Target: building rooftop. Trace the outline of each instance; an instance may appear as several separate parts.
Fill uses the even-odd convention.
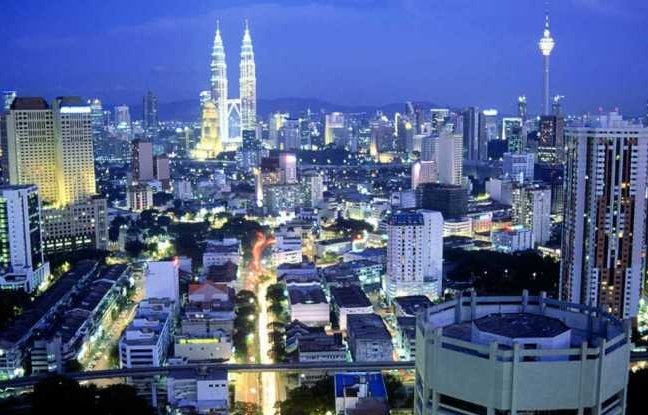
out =
[[[387,329],[384,322],[380,316],[373,314],[351,314],[347,316],[347,330],[353,338],[358,339],[381,339],[379,340],[391,339],[391,335]]]
[[[320,285],[316,284],[311,285],[299,286],[292,285],[288,287],[288,296],[292,305],[299,304],[326,304],[327,300]]]
[[[46,110],[50,108],[49,105],[45,99],[41,97],[16,97],[12,102],[10,109],[13,110]]]
[[[356,285],[350,285],[352,286],[338,287],[331,287],[330,291],[333,302],[340,308],[347,308],[370,307],[372,304],[362,289]]]
[[[388,220],[388,224],[392,226],[413,226],[424,225],[424,219],[422,215],[418,213],[414,212],[398,212],[391,215]]]
[[[367,397],[380,398],[387,398],[387,393],[383,377],[379,371],[375,373],[339,373],[335,375],[335,389],[336,397],[341,398],[353,393],[358,390],[358,385],[367,385]]]
[[[423,295],[413,295],[409,296],[405,296],[394,298],[394,302],[399,310],[405,315],[415,317],[417,313],[430,307],[432,303],[428,297]]]
[[[524,313],[513,313],[511,314],[491,314],[473,321],[475,325],[480,331],[488,332],[500,336],[511,338],[545,338],[554,337],[570,330],[563,322],[558,319],[536,314]]]

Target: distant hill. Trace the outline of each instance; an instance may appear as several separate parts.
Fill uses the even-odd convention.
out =
[[[350,113],[374,113],[379,110],[389,115],[398,112],[403,112],[405,108],[405,103],[393,103],[379,106],[361,105],[357,106],[336,104],[313,98],[278,98],[276,99],[262,99],[258,101],[257,108],[258,114],[265,119],[271,113],[279,111],[291,113],[296,116],[307,109],[314,113],[321,112],[331,112],[336,111]],[[159,103],[159,115],[161,120],[195,121],[200,119],[200,103],[198,99]],[[141,104],[130,106],[132,119],[141,119],[142,109]],[[429,102],[414,102],[425,108],[431,108],[436,105]],[[113,106],[106,106],[107,109]]]

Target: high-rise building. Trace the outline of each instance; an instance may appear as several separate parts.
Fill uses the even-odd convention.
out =
[[[18,96],[17,95],[16,91],[3,91],[2,94],[2,106],[3,112],[8,112],[14,99]]]
[[[564,119],[561,117],[550,115],[540,117],[537,154],[540,162],[551,164],[560,163],[564,161]]]
[[[480,137],[483,135],[482,130],[481,113],[477,107],[470,107],[464,112],[463,119],[463,142],[465,157],[468,160],[475,161],[480,160]]]
[[[522,120],[523,124],[527,119],[528,114],[527,109],[527,100],[526,96],[523,95],[518,97],[517,112],[517,116]]]
[[[503,157],[503,176],[514,181],[521,183],[534,180],[535,156],[533,153],[505,153]]]
[[[0,288],[14,290],[19,289],[28,292],[34,291],[45,279],[49,273],[49,265],[44,259],[41,229],[41,208],[37,187],[33,185],[23,185],[19,186],[6,186],[0,187]]]
[[[58,203],[64,205],[83,202],[96,194],[96,188],[93,147],[91,111],[90,107],[79,98],[75,97],[60,97],[55,100],[53,105],[56,152],[57,162],[56,166],[59,191]]]
[[[227,142],[229,137],[228,118],[228,82],[227,73],[226,56],[219,25],[217,22],[217,26],[212,53],[211,70],[211,99],[215,106],[217,114],[216,118],[218,125],[218,131],[221,142]],[[203,104],[203,119],[205,107]]]
[[[512,218],[514,225],[520,225],[532,231],[532,245],[536,246],[544,244],[549,241],[551,234],[551,192],[550,188],[539,185],[532,184],[530,185],[514,187],[512,191]]]
[[[565,97],[560,95],[556,95],[553,97],[552,104],[552,110],[551,114],[554,116],[558,117],[562,117],[562,102],[564,98]]]
[[[132,172],[132,182],[137,183],[149,181],[154,179],[153,148],[152,142],[140,139],[135,139],[132,143],[131,172]]]
[[[219,125],[219,112],[216,104],[211,101],[207,101],[202,106],[201,138],[196,150],[198,157],[205,158],[211,158],[215,157],[223,151],[221,136],[221,129]]]
[[[256,129],[256,108],[257,104],[256,93],[256,75],[254,53],[250,34],[248,21],[246,20],[241,50],[240,71],[240,79],[241,123],[241,128],[243,131]]]
[[[565,192],[567,196],[564,211],[560,289],[561,299],[568,301],[600,307],[614,315],[623,318],[633,318],[637,316],[640,296],[644,280],[646,245],[645,233],[646,217],[646,176],[648,172],[648,129],[624,121],[617,113],[601,116],[598,125],[566,129],[567,161],[565,175]]]
[[[524,151],[526,147],[526,138],[523,132],[523,119],[518,117],[506,117],[502,119],[502,133],[501,137],[507,144],[508,151],[512,153],[520,153]]]
[[[49,203],[64,205],[81,201],[93,196],[96,192],[90,108],[78,98],[70,97],[57,98],[52,109],[43,98],[25,98],[19,97],[14,100],[8,119],[8,143],[10,179],[11,184],[36,184],[43,200]]]
[[[455,134],[447,131],[443,131],[438,139],[438,150],[436,153],[436,163],[438,170],[439,183],[454,185],[462,185],[463,181],[463,138],[461,134]]]
[[[114,118],[115,122],[118,126],[126,129],[130,129],[131,125],[131,121],[130,108],[126,105],[122,105],[114,107]]]
[[[416,381],[414,407],[414,415],[481,414],[594,414],[602,415],[625,414],[629,362],[631,343],[631,329],[628,324],[591,306],[581,306],[546,298],[546,293],[530,297],[526,291],[520,296],[494,297],[480,297],[473,291],[470,296],[460,294],[452,301],[427,308],[418,315],[416,341]]]
[[[549,72],[550,56],[555,46],[555,41],[551,35],[549,21],[549,15],[547,11],[545,18],[545,26],[543,36],[539,42],[539,48],[543,56],[544,61],[543,94],[543,115],[550,115],[550,97]]]
[[[326,114],[325,119],[325,145],[333,144],[337,147],[343,148],[348,145],[348,131],[344,114],[339,112],[333,112],[335,113]]]
[[[156,180],[160,182],[163,190],[167,191],[171,189],[171,174],[170,161],[168,155],[164,154],[154,156],[153,162],[154,172],[154,176]]]
[[[281,130],[279,136],[279,149],[281,150],[292,151],[299,150],[301,145],[300,124],[299,119],[291,118],[285,119]]]
[[[387,272],[386,279],[386,291],[388,298],[392,300],[397,297],[409,295],[426,295],[432,298],[438,298],[442,293],[443,232],[443,218],[440,212],[425,210],[420,210],[415,212],[406,211],[393,213],[388,220]]]
[[[459,185],[455,185],[435,183],[426,183],[420,185],[416,191],[416,206],[423,209],[431,210],[441,212],[444,219],[454,219],[464,217],[467,211],[468,194],[466,189]]]
[[[77,97],[62,97],[55,100],[52,109],[43,98],[28,98],[18,97],[13,101],[8,118],[8,143],[10,182],[16,185],[38,185],[40,197],[48,205],[43,208],[43,241],[46,252],[57,252],[83,247],[105,248],[107,237],[106,199],[96,198],[96,190],[92,136],[91,108]]]
[[[143,127],[147,133],[152,133],[157,131],[159,127],[158,110],[158,102],[157,97],[150,89],[143,99]]]

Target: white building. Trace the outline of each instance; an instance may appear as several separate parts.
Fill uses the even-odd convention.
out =
[[[275,265],[278,265],[287,263],[298,264],[302,262],[302,239],[300,235],[293,230],[287,230],[276,234],[276,241],[273,250],[273,261]]]
[[[49,263],[44,260],[41,227],[41,206],[37,188],[33,185],[0,186],[0,289],[23,290],[31,293],[40,285],[49,274]]]
[[[163,298],[167,298],[178,303],[179,299],[179,266],[177,261],[152,261],[147,263],[145,275],[145,299]]]
[[[542,245],[549,241],[551,234],[551,188],[538,185],[528,185],[513,189],[513,221],[514,225],[521,225],[531,230],[533,235],[533,242],[534,246]]]
[[[119,342],[120,358],[120,368],[127,368],[146,367],[150,366],[157,367],[164,363],[171,340],[172,323],[175,306],[175,302],[166,299],[145,299],[139,303],[135,317],[126,329]]]
[[[440,183],[456,185],[462,185],[463,181],[463,136],[460,134],[454,134],[447,131],[443,131],[438,140],[438,150],[436,153],[436,163],[438,167],[438,177]]]
[[[191,182],[187,180],[177,180],[173,182],[173,190],[175,198],[182,200],[190,200],[193,198],[193,194]]]
[[[630,325],[592,307],[566,303],[545,298],[544,294],[534,298],[525,292],[520,297],[477,297],[473,291],[472,296],[466,296],[426,309],[417,319],[416,379],[414,411],[415,415],[478,414],[529,414],[562,413],[611,415],[625,413],[630,351]]]
[[[180,411],[190,411],[191,413],[206,414],[226,414],[229,406],[229,398],[227,372],[225,370],[213,369],[200,370],[196,369],[188,369],[185,371],[174,371],[167,378],[167,393],[169,406]]]
[[[385,362],[393,360],[393,349],[392,338],[381,317],[373,313],[367,314],[357,314],[349,315],[347,319],[347,340],[354,362]]]
[[[127,208],[135,212],[141,212],[141,211],[153,208],[153,189],[150,185],[142,183],[133,186],[129,186],[127,190]]]
[[[491,238],[493,249],[500,252],[509,253],[533,249],[533,233],[530,229],[519,226],[491,233]]]
[[[230,331],[222,329],[216,329],[201,335],[176,335],[174,345],[174,357],[185,359],[188,363],[205,362],[223,362],[229,360],[232,355],[232,339]]]
[[[510,205],[512,204],[512,197],[513,185],[512,181],[508,179],[491,178],[485,182],[486,191],[494,201],[505,204]]]
[[[458,236],[473,238],[473,219],[470,217],[460,217],[458,218],[453,218],[444,220],[443,225],[443,237]]]
[[[438,297],[442,292],[443,230],[444,222],[441,213],[427,210],[420,210],[416,212],[398,212],[391,215],[388,222],[387,266],[386,279],[386,293],[389,298],[417,294],[423,294],[433,297]]]
[[[206,271],[211,266],[221,266],[229,262],[239,265],[242,257],[241,244],[239,240],[235,238],[226,238],[222,240],[208,240],[203,254],[203,267]]]
[[[297,320],[309,326],[325,326],[329,324],[330,316],[330,307],[323,290],[319,284],[303,285],[293,285],[288,286],[289,309],[291,321]]]
[[[568,128],[565,133],[567,162],[565,173],[565,192],[567,196],[564,211],[560,295],[563,300],[601,307],[616,316],[624,318],[635,317],[639,310],[639,301],[643,285],[646,248],[645,230],[646,216],[646,177],[648,173],[648,129],[624,122],[617,113],[602,117],[597,127]]]
[[[535,153],[505,153],[503,157],[503,171],[504,177],[509,178],[514,181],[520,183],[527,181],[533,181],[534,175]]]
[[[369,314],[373,313],[373,306],[364,292],[358,285],[352,285],[347,287],[338,287],[334,286],[330,288],[330,291],[333,311],[337,318],[340,330],[345,331],[347,328],[347,321],[349,316],[359,314]]]

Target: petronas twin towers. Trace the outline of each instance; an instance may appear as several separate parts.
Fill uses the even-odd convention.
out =
[[[225,49],[218,23],[217,26],[212,54],[211,69],[211,90],[207,93],[203,93],[203,134],[200,147],[211,157],[224,150],[236,150],[241,144],[242,131],[256,129],[256,72],[253,47],[248,23],[246,19],[241,49],[239,86],[240,90],[240,99],[228,99],[228,81]]]

